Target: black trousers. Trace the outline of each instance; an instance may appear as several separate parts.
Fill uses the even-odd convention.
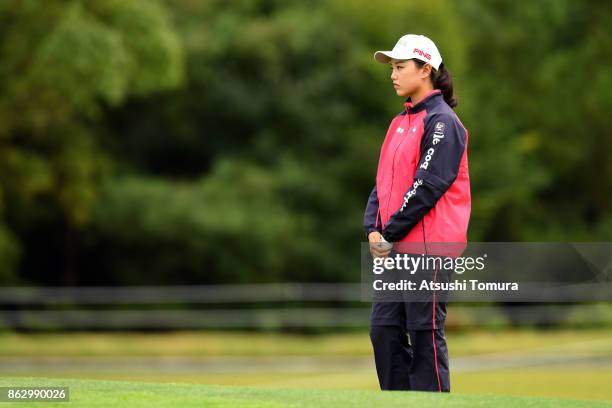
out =
[[[446,295],[440,291],[430,292],[420,291],[419,302],[411,293],[402,293],[403,301],[373,301],[370,325],[370,336],[373,347],[376,369],[381,390],[406,390],[440,392],[450,392],[450,379],[448,353],[444,329],[446,317]],[[436,269],[428,271],[423,270],[413,277],[438,282],[448,281],[451,277],[449,272]],[[389,282],[403,277],[398,271],[398,276],[390,275]],[[386,270],[385,274],[394,273]]]
[[[408,330],[402,325],[371,325],[370,330],[370,336],[373,346],[376,369],[381,390],[410,390],[417,391],[450,392],[450,377],[447,348],[443,324],[436,328],[421,330]]]

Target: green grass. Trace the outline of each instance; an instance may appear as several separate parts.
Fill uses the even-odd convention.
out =
[[[453,394],[496,394],[520,396],[533,396],[591,400],[612,400],[612,369],[599,369],[575,367],[560,368],[545,368],[514,369],[451,373],[451,385]],[[80,375],[39,372],[35,375],[58,378],[72,378],[76,377],[105,380],[116,380],[169,383],[211,384],[233,386],[252,386],[270,388],[309,388],[314,390],[333,389],[378,390],[378,384],[374,368],[367,370],[337,370],[306,372],[297,372],[221,373],[202,374],[178,373],[105,373],[97,374],[89,372]]]
[[[170,383],[215,384],[225,386],[253,386],[267,388],[296,388],[316,390],[332,389],[377,390],[378,385],[372,357],[372,351],[367,332],[307,336],[274,333],[216,332],[200,332],[148,333],[76,333],[0,334],[0,359],[6,362],[0,376],[96,379]],[[451,371],[451,387],[454,395],[493,393],[519,396],[552,397],[592,400],[612,400],[612,368],[609,364],[571,365],[550,364],[546,366],[466,371]],[[527,358],[548,353],[561,356],[568,354],[589,356],[596,362],[598,358],[609,358],[612,354],[612,331],[608,329],[596,330],[556,330],[544,331],[528,330],[447,332],[450,358],[490,354]],[[230,370],[198,371],[162,369],[151,370],[129,366],[116,370],[86,370],[75,367],[69,370],[47,366],[43,369],[18,370],[11,367],[10,361],[25,357],[35,361],[51,357],[102,360],[115,357],[128,361],[130,357],[146,357],[163,363],[164,358],[181,357],[204,366],[210,358],[231,359],[243,356],[264,361],[256,371],[235,367]],[[277,356],[305,356],[313,360],[313,367],[303,370],[270,368],[266,366],[265,361],[274,361]],[[329,362],[336,357],[358,358],[371,363],[352,368],[320,364]]]
[[[369,356],[373,352],[367,332],[307,336],[276,333],[253,333],[235,332],[193,331],[191,332],[149,333],[44,333],[35,334],[0,333],[0,356],[147,356],[274,356],[278,355],[343,356]],[[545,349],[549,351],[595,351],[612,354],[612,328],[600,330],[554,330],[546,331],[526,330],[451,332],[447,333],[449,352],[452,356],[459,356],[494,353],[523,352],[530,349]]]
[[[531,397],[516,397],[500,395],[476,395],[444,394],[413,392],[388,392],[357,390],[319,390],[295,388],[291,389],[276,389],[184,384],[177,383],[167,384],[89,380],[34,378],[1,378],[0,386],[66,386],[70,388],[70,406],[75,407],[151,408],[160,407],[250,407],[254,408],[301,407],[404,407],[408,406],[429,407],[517,407],[597,407],[612,406],[610,402],[568,400]],[[29,407],[49,407],[57,404],[45,402],[41,403],[9,403],[2,406]]]
[[[451,374],[451,385],[455,391],[462,393],[484,393],[514,395],[528,395],[549,397],[589,399],[612,400],[612,391],[609,386],[612,382],[612,369],[608,368],[574,367],[547,367],[545,368],[529,368],[498,370]]]

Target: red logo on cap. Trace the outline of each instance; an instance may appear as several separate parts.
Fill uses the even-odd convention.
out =
[[[417,53],[422,56],[429,60],[431,59],[431,55],[427,53],[426,53],[421,50],[417,48],[414,48],[413,52],[416,53]]]

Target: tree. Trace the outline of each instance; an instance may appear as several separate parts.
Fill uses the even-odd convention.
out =
[[[101,180],[109,170],[110,160],[100,146],[104,133],[101,113],[105,106],[119,106],[128,97],[176,87],[182,80],[182,48],[166,10],[159,2],[146,0],[125,2],[114,0],[84,1],[5,1],[0,6],[0,62],[0,164],[3,177],[0,187],[4,198],[5,239],[0,240],[0,254],[14,254],[2,260],[14,265],[19,240],[24,241],[51,225],[60,235],[31,240],[24,245],[47,246],[63,254],[63,283],[71,283],[75,280],[71,266],[74,233],[87,222],[92,206],[96,203]],[[26,259],[25,269],[43,268],[34,259]],[[59,238],[60,248],[52,238]]]

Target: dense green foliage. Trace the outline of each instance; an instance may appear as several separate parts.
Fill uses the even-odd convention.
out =
[[[301,2],[253,0],[239,2],[138,0],[4,1],[0,7],[0,279],[2,283],[70,284],[207,283],[273,281],[336,281],[358,279],[359,243],[364,239],[361,226],[364,204],[374,181],[378,152],[390,119],[404,107],[390,85],[388,67],[373,62],[373,51],[391,48],[399,36],[409,32],[428,34],[438,45],[453,76],[460,101],[457,111],[468,130],[473,201],[470,240],[605,241],[612,235],[612,163],[605,152],[611,150],[612,68],[610,61],[612,12],[606,1],[543,0],[536,2],[434,0],[426,4],[393,1],[378,5],[364,0]]]

